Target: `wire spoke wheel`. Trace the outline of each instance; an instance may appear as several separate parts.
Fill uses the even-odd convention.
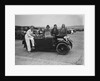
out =
[[[59,43],[56,48],[56,51],[60,54],[64,55],[68,53],[70,49],[70,46],[65,43]]]

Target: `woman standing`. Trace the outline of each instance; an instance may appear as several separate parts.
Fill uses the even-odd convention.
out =
[[[60,30],[60,36],[65,37],[63,36],[67,36],[67,28],[65,28],[65,24],[62,24],[62,26]]]
[[[45,31],[45,37],[50,37],[51,35],[50,27],[51,26],[47,25]]]

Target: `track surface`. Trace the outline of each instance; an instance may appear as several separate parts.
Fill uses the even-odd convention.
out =
[[[84,56],[84,32],[77,32],[75,33],[71,35],[71,34],[69,35],[70,37],[73,41],[73,47],[71,51],[66,55],[59,55],[55,52],[33,52],[30,54],[28,54],[26,50],[23,48],[22,41],[20,40],[16,40],[15,43],[15,64],[18,65],[80,65],[84,64],[84,58],[83,60]]]

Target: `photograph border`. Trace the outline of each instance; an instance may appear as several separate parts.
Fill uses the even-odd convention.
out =
[[[14,32],[12,29],[9,29],[7,28],[8,25],[7,24],[5,24],[6,31],[11,30]],[[5,65],[6,67],[5,67],[5,71],[7,71],[7,69],[9,66]],[[5,18],[7,17],[7,15],[10,14],[8,13],[7,14],[5,13]],[[8,73],[8,76],[15,76],[11,74],[9,75],[9,73]],[[92,34],[94,36],[94,33],[93,32],[94,32],[94,30],[92,31]],[[7,61],[6,61],[6,59],[5,59],[5,64],[6,64]],[[13,22],[14,23],[14,21],[11,21],[11,23]],[[5,52],[9,53],[6,50]],[[10,7],[10,11],[12,12]],[[7,23],[7,19],[5,19]],[[95,23],[93,22],[94,20],[92,21],[92,23]],[[62,75],[62,76],[66,76],[66,75]],[[7,58],[5,54],[5,57]],[[6,76],[7,76],[7,73],[6,73]],[[78,75],[78,76],[81,76],[81,75]],[[94,13],[92,14],[93,15],[93,14],[95,15]],[[92,48],[93,50],[95,50]],[[94,69],[93,67],[92,69]],[[38,75],[39,77],[40,75]],[[61,76],[60,74],[59,76]],[[86,28],[85,31],[86,31]],[[91,61],[94,62],[94,61]],[[14,69],[14,68],[11,68]],[[89,76],[89,75],[86,75]],[[93,8],[94,9],[94,7]],[[94,71],[93,72],[94,73]],[[93,6],[93,5],[92,5]],[[6,8],[5,8],[6,9]],[[6,12],[6,11],[5,11]],[[10,13],[11,14],[11,13]],[[94,26],[94,25],[93,26]],[[89,35],[90,35],[90,34]],[[13,35],[14,36],[14,35]],[[14,37],[13,38],[14,38]],[[93,42],[93,41],[92,41]],[[7,44],[7,43],[6,44]],[[10,57],[10,56],[9,56]],[[93,58],[94,58],[94,57]],[[7,63],[8,64],[8,63]],[[6,67],[7,67],[7,68]],[[43,67],[42,67],[43,68]],[[89,70],[89,69],[88,69]],[[29,75],[30,76],[30,75]],[[34,75],[35,76],[35,75]],[[37,76],[37,75],[36,76]],[[46,76],[46,75],[45,75]],[[51,76],[51,75],[50,75]],[[68,75],[67,75],[68,76]],[[69,75],[70,76],[70,75]],[[73,75],[72,75],[73,76]]]

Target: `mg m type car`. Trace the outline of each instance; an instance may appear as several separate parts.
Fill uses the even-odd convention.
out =
[[[37,35],[34,37],[35,43],[35,49],[33,50],[34,49],[30,49],[34,52],[35,51],[54,51],[58,53],[59,54],[63,55],[68,54],[68,52],[72,49],[73,45],[72,44],[72,40],[67,36],[61,36],[59,35],[54,37],[54,36],[45,37],[42,33],[41,35]],[[27,49],[26,43],[24,38],[22,41],[22,44],[24,44],[24,47]],[[32,43],[31,45],[30,43],[31,47],[32,47]],[[31,41],[29,42],[31,43]]]

